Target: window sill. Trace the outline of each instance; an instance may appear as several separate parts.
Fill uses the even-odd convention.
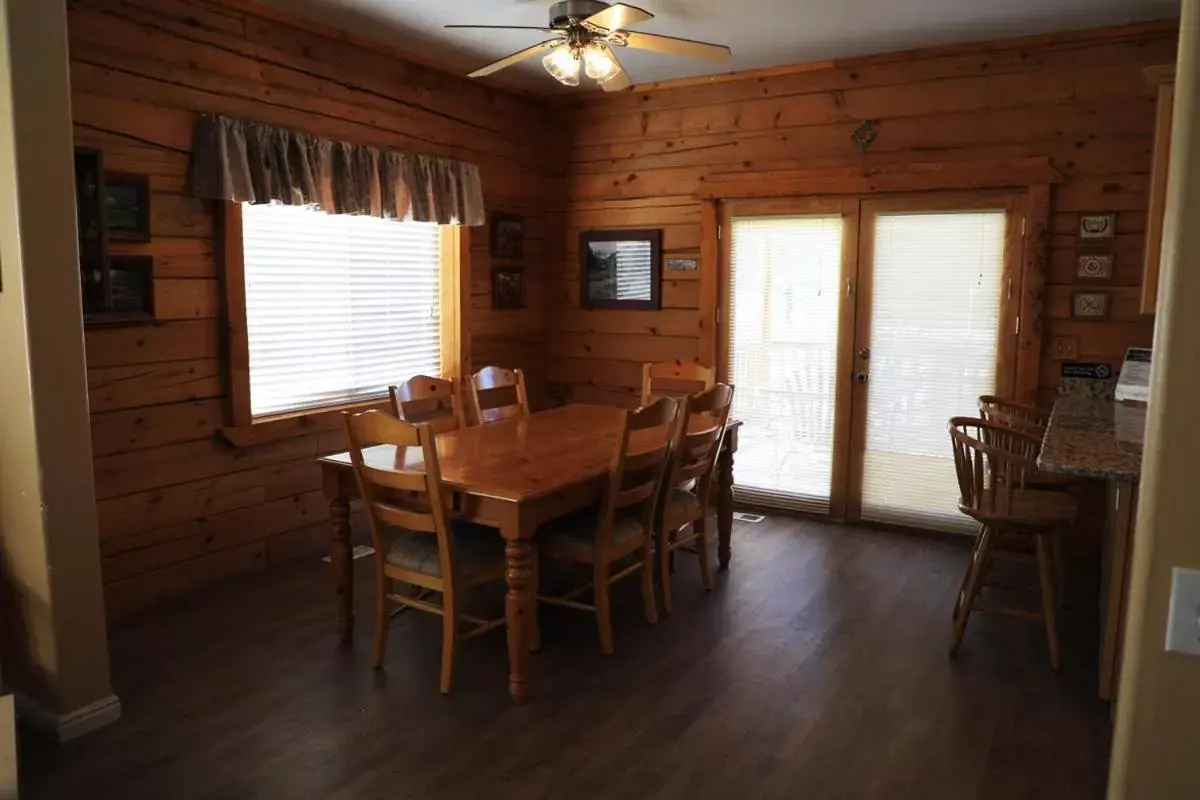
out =
[[[391,402],[386,398],[382,398],[265,417],[246,425],[227,426],[220,429],[220,435],[233,446],[241,448],[270,443],[310,434],[338,429],[343,426],[342,413],[375,410],[388,411]]]

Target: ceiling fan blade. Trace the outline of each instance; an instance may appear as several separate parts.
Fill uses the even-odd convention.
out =
[[[490,25],[474,25],[454,24],[443,26],[447,29],[471,29],[494,30],[517,30],[538,31],[548,33],[554,32],[554,29],[542,27],[518,26]]]
[[[563,39],[555,38],[531,46],[478,69],[468,74],[468,77],[475,78],[485,76],[496,72],[519,62],[549,47],[559,44]]]
[[[655,34],[621,31],[619,37],[613,37],[610,41],[615,44],[623,44],[628,47],[672,55],[714,61],[722,61],[731,57],[731,50],[727,46]]]
[[[607,8],[583,20],[584,24],[610,31],[622,29],[653,19],[654,15],[642,9],[621,3],[614,3]]]
[[[611,79],[598,85],[606,92],[614,92],[623,90],[628,88],[632,85],[632,81],[625,69],[622,67],[621,71]]]

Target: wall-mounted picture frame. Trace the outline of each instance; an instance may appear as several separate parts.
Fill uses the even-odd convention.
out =
[[[1077,279],[1095,282],[1106,282],[1112,279],[1114,259],[1112,253],[1084,253],[1077,256]]]
[[[1073,291],[1071,295],[1071,318],[1075,320],[1093,321],[1106,320],[1110,315],[1111,295],[1106,291]]]
[[[1080,240],[1110,240],[1114,238],[1116,225],[1116,214],[1112,212],[1086,213],[1080,215],[1079,236]]]
[[[104,184],[107,234],[110,240],[132,242],[149,242],[151,238],[150,189],[148,176],[130,173],[106,172]]]
[[[696,271],[698,268],[698,259],[690,258],[674,258],[666,260],[666,267],[667,271]]]
[[[662,252],[662,230],[595,230],[581,232],[579,243],[580,273],[580,306],[585,309],[610,309],[657,310],[661,308]]]
[[[497,309],[520,309],[525,307],[525,271],[523,267],[494,267],[492,274],[493,307]]]
[[[496,212],[492,214],[491,220],[490,243],[490,253],[493,258],[516,259],[524,258],[524,218],[520,215]]]

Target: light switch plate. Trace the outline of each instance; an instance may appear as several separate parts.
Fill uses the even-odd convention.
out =
[[[1172,572],[1172,589],[1166,639],[1166,650],[1200,657],[1200,570],[1175,567]]]

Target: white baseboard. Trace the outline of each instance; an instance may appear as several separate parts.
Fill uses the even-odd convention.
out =
[[[19,693],[15,693],[15,702],[18,719],[63,743],[87,734],[116,721],[120,718],[121,710],[119,698],[114,694],[86,706],[64,714],[51,711],[39,703]]]

